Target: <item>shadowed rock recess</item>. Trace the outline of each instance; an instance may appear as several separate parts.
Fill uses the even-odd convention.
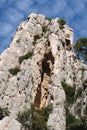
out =
[[[57,130],[87,130],[87,66],[81,61],[76,58],[73,49],[73,30],[66,25],[61,25],[62,27],[60,28],[61,23],[59,18],[51,19],[45,17],[44,15],[31,13],[28,17],[28,19],[20,24],[16,32],[13,40],[9,47],[0,55],[0,106],[1,110],[0,111],[1,115],[0,120],[0,130]],[[42,126],[43,124],[43,129],[40,129],[40,126],[36,129],[37,125],[35,123],[35,128],[31,125],[33,117],[32,116],[33,109],[39,112],[39,114],[36,113],[37,119],[42,120],[42,116],[40,114],[39,110],[42,110],[50,105],[52,106],[52,110],[49,114],[48,120],[43,121]],[[18,113],[21,113],[25,111],[25,115],[22,118],[24,119],[23,125],[18,119]],[[24,118],[26,113],[28,108],[30,114],[25,120]],[[10,111],[8,115],[4,114],[4,110]],[[35,108],[32,109],[32,104]],[[42,124],[39,121],[38,124]],[[43,113],[46,114],[48,113]]]

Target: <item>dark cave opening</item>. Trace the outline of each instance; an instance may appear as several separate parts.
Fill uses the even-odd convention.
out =
[[[49,61],[50,62],[53,64],[54,64],[54,58],[51,51],[49,53],[45,54],[44,53],[44,58],[42,62],[42,79],[43,81],[43,76],[45,72],[48,76],[50,76],[51,70]]]
[[[70,45],[70,40],[69,39],[65,39],[66,43],[66,46]]]
[[[66,41],[66,48],[69,52],[72,48],[72,47],[69,39],[65,39]]]
[[[49,52],[44,54],[44,60],[43,58],[42,63],[41,76],[41,82],[42,83],[38,84],[38,86],[36,94],[34,101],[34,105],[39,108],[40,108],[41,98],[41,86],[43,81],[44,75],[44,73],[48,74],[46,75],[50,77],[51,73],[51,69],[50,64],[54,65],[52,64],[54,64],[54,58],[51,51]],[[47,94],[46,97],[47,99]],[[47,91],[47,90],[46,89],[46,91]]]

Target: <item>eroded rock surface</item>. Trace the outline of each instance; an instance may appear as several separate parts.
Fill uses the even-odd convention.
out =
[[[65,82],[73,87],[75,84],[76,88],[76,92],[80,87],[82,90],[82,95],[76,99],[75,98],[75,102],[71,105],[69,105],[70,112],[77,117],[79,116],[76,112],[76,107],[79,103],[83,104],[81,106],[81,115],[84,115],[83,111],[84,111],[87,105],[87,66],[77,59],[76,58],[74,53],[73,52],[73,46],[72,48],[73,40],[73,30],[66,25],[63,26],[65,27],[61,30],[59,27],[59,19],[57,18],[50,20],[48,19],[44,16],[40,14],[36,14],[32,13],[28,18],[28,20],[20,24],[15,35],[13,40],[9,48],[8,48],[1,54],[0,59],[0,107],[4,108],[8,108],[10,112],[10,116],[14,118],[14,120],[17,116],[17,113],[24,110],[24,107],[30,108],[32,103],[38,108],[42,108],[51,103],[52,103],[53,107],[53,111],[50,115],[48,121],[48,126],[50,130],[65,130],[66,126],[66,112],[65,105],[66,97],[65,92],[61,83],[61,82]],[[15,130],[20,130],[19,127],[17,129],[15,125]],[[14,71],[18,71],[18,72],[14,74],[13,70]],[[18,67],[19,71],[14,69]],[[0,126],[0,130],[1,130],[2,126]],[[27,54],[28,52],[28,57],[26,56]],[[13,129],[13,126],[10,128]],[[11,130],[9,129],[4,129],[7,130]]]
[[[0,130],[21,130],[21,125],[18,121],[11,117],[7,117],[3,118],[0,122]]]

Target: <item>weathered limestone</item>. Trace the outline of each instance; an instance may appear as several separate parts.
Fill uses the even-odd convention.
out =
[[[0,130],[21,130],[21,125],[18,121],[11,117],[7,117],[3,118],[0,122]]]
[[[4,128],[6,123],[9,119],[10,124],[10,128],[5,129],[6,130],[14,129],[19,130],[20,130],[20,125],[15,120],[19,111],[23,111],[25,107],[30,108],[32,103],[37,107],[40,108],[44,107],[49,104],[52,103],[53,107],[53,111],[50,115],[47,123],[50,130],[65,130],[66,126],[66,113],[65,106],[66,96],[63,88],[61,84],[61,82],[65,82],[73,87],[74,84],[76,87],[76,92],[78,88],[82,88],[83,90],[83,96],[82,96],[76,100],[73,105],[70,106],[70,110],[72,114],[78,117],[78,114],[76,114],[75,109],[79,101],[80,102],[85,105],[81,105],[81,113],[83,116],[83,111],[85,108],[87,104],[87,66],[77,59],[76,58],[73,52],[73,46],[72,48],[73,40],[73,30],[66,25],[63,26],[65,27],[61,30],[59,27],[58,18],[51,20],[47,19],[44,15],[31,13],[33,14],[29,14],[28,20],[24,22],[19,26],[12,42],[9,48],[8,48],[1,54],[0,59],[0,107],[4,108],[7,107],[10,112],[10,116],[14,119],[12,119],[8,117],[4,118],[0,123],[0,130],[4,130]],[[14,75],[8,70],[13,69],[17,67],[21,70],[20,71]],[[20,64],[19,60],[20,56],[23,60]],[[26,53],[30,52],[29,56],[27,59]],[[13,122],[15,124],[12,126]],[[2,123],[5,122],[5,124]]]

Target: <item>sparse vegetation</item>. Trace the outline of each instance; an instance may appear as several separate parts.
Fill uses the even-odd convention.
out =
[[[63,18],[58,21],[59,25],[59,28],[62,30],[63,29],[65,24],[66,24],[66,22]]]
[[[87,115],[87,105],[86,103],[86,107],[84,111],[84,114]]]
[[[9,112],[7,108],[1,108],[0,106],[0,120],[2,120],[5,116],[9,116]]]
[[[20,39],[17,39],[16,42],[19,43],[20,41]]]
[[[82,94],[82,88],[78,88],[75,96],[77,98],[81,96]]]
[[[87,83],[87,79],[83,82]]]
[[[32,110],[26,109],[22,112],[20,112],[19,111],[17,120],[21,123],[22,123],[23,127],[25,127],[26,128],[27,126],[27,130],[31,130],[29,129],[34,130],[48,130],[46,122],[47,122],[49,115],[52,111],[52,107],[53,106],[49,105],[47,107],[40,109],[34,107],[34,104],[33,106],[32,104],[31,109]]]
[[[62,46],[65,47],[65,42],[62,41]]]
[[[69,110],[66,110],[66,130],[87,130],[87,116],[81,117],[80,119],[76,119],[72,114],[70,114]]]
[[[43,26],[42,28],[44,33],[45,32],[46,33],[48,29],[47,26]]]
[[[19,30],[22,30],[24,28],[21,26],[20,25]]]
[[[76,114],[80,117],[81,117],[81,113],[82,105],[81,101],[77,103],[75,108]]]
[[[19,67],[17,65],[17,67],[9,69],[10,74],[14,75],[12,76],[17,75],[17,73],[21,71]]]
[[[77,40],[75,46],[74,44],[74,49],[77,56],[77,58],[83,59],[86,63],[87,61],[87,38],[81,37],[83,38],[80,38]]]
[[[24,126],[26,121],[28,121],[30,114],[30,110],[27,108],[25,108],[23,112],[19,112],[17,118],[18,121]]]
[[[70,38],[70,35],[68,34],[65,36],[68,38]]]
[[[50,21],[51,21],[51,18],[47,17],[45,18]]]
[[[82,74],[85,70],[85,68],[80,68],[80,69],[82,72]]]
[[[87,78],[83,83],[84,91],[87,87]]]
[[[72,104],[74,101],[75,95],[75,91],[76,87],[75,86],[71,86],[67,84],[64,82],[61,83],[66,95],[66,99],[68,104]]]
[[[70,113],[68,109],[66,109],[66,130],[71,130],[72,125],[76,125],[78,121],[79,120],[75,119],[75,117]]]
[[[19,64],[21,64],[23,60],[26,60],[32,57],[33,55],[33,51],[32,51],[30,52],[29,52],[24,55],[19,57]]]

